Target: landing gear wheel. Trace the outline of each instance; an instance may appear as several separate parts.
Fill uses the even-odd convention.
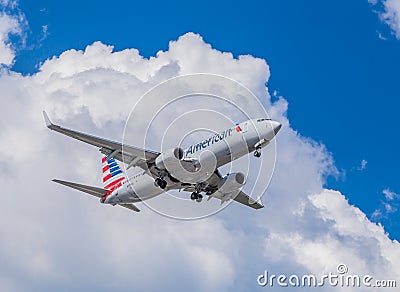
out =
[[[193,201],[198,199],[198,194],[194,192],[192,193],[190,198],[192,199],[190,200],[194,200]]]
[[[162,180],[160,187],[163,189],[165,189],[167,185],[167,182],[164,180]]]
[[[165,189],[167,185],[167,182],[164,180],[160,178],[156,178],[155,180],[155,184],[160,187],[160,188]]]
[[[198,194],[197,197],[196,202],[200,203],[202,200],[203,196],[200,194]]]
[[[261,156],[261,152],[258,150],[257,150],[254,152],[254,156],[257,157],[257,158]]]

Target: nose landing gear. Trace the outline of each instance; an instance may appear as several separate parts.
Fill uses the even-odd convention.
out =
[[[266,146],[269,142],[269,141],[263,138],[264,139],[262,139],[254,145],[255,149],[254,154],[255,157],[259,158],[261,155],[261,151],[260,151],[262,147]]]

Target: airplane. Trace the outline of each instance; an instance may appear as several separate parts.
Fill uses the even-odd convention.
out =
[[[221,204],[232,199],[240,203],[255,209],[263,208],[261,201],[256,201],[241,190],[245,182],[245,174],[238,172],[222,176],[217,168],[252,152],[255,157],[260,157],[262,148],[268,145],[281,128],[281,124],[268,118],[251,119],[217,133],[185,149],[177,147],[160,152],[145,149],[116,142],[69,129],[53,124],[44,110],[43,113],[46,125],[49,129],[97,147],[102,154],[103,188],[55,179],[53,181],[99,198],[101,203],[121,206],[136,212],[140,211],[135,204],[159,195],[169,190],[180,190],[191,192],[190,199],[201,203],[204,193],[209,199],[214,198],[221,200]],[[139,173],[127,178],[121,169],[116,160],[127,164],[127,168],[138,167],[143,170]]]

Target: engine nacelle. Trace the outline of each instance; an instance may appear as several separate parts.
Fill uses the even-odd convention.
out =
[[[182,182],[192,184],[205,181],[213,174],[216,168],[217,162],[214,154],[210,151],[203,151],[198,158],[184,158],[184,151],[180,148],[178,147],[164,151],[156,158],[155,163],[156,167],[160,170],[165,170],[174,178]]]
[[[179,161],[183,158],[184,154],[184,151],[180,148],[178,147],[174,147],[176,148],[169,149],[163,152],[156,158],[155,163],[156,167],[163,170],[174,169]]]
[[[238,191],[240,187],[242,187],[245,183],[245,177],[243,173],[237,172],[239,173],[233,173],[229,174],[222,179],[218,186],[218,190],[222,193],[225,194],[234,192]]]

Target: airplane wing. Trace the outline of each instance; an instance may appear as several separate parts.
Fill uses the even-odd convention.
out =
[[[86,185],[65,181],[61,180],[53,179],[54,182],[70,187],[75,189],[89,194],[96,197],[100,198],[107,194],[108,190],[101,188]],[[140,212],[140,208],[139,210],[135,205],[130,203],[125,203],[127,204],[118,204],[118,205],[126,208],[136,212]]]
[[[248,195],[243,192],[244,191],[239,191],[239,193],[232,199],[242,204],[250,207],[256,209],[260,209],[264,207],[261,202],[262,201],[257,201],[252,198]],[[213,192],[217,191],[217,187],[219,183],[223,178],[217,169],[210,177],[207,181],[208,185],[205,191],[209,191]],[[195,191],[194,187],[188,187],[183,190],[190,191]],[[213,197],[212,193],[209,198]],[[216,195],[215,198],[219,198]]]
[[[122,143],[116,142],[69,129],[53,124],[50,120],[48,116],[44,110],[43,113],[46,124],[46,126],[50,129],[65,135],[76,139],[95,146],[100,148],[100,152],[106,155],[111,158],[114,158],[122,162],[128,163],[128,168],[134,166],[138,166],[146,170],[147,170],[147,162],[153,162],[160,153],[155,151],[147,150],[139,148],[134,146],[124,145]]]
[[[260,209],[264,207],[260,202],[256,201],[252,198],[246,194],[242,191],[240,191],[236,197],[235,196],[234,200],[240,203],[255,209]]]
[[[264,207],[261,203],[261,201],[256,201],[242,191],[241,191],[232,199],[240,203],[255,209],[260,209]],[[217,169],[211,176],[208,180],[208,183],[212,186],[217,186],[218,184],[223,178],[222,176]]]

